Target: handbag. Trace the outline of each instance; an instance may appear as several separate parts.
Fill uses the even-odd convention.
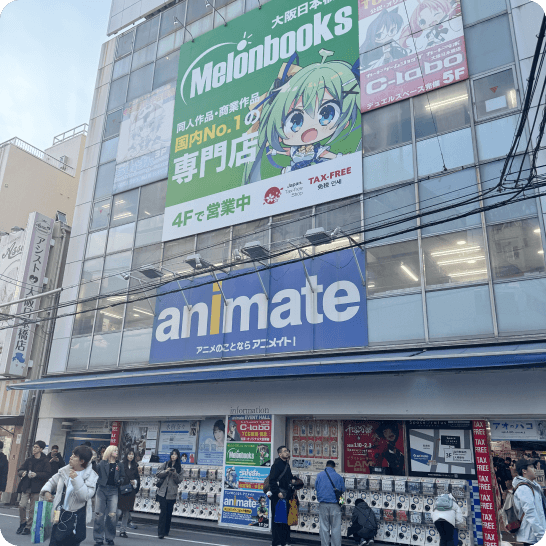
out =
[[[287,519],[287,523],[290,527],[298,524],[298,502],[296,496],[289,501],[289,505]]]
[[[42,500],[35,502],[33,522],[31,533],[31,542],[34,544],[45,543],[49,538],[51,534],[51,514],[53,503]]]
[[[120,494],[123,495],[127,495],[132,493],[133,491],[133,487],[131,483],[130,483],[120,486]]]
[[[338,504],[342,505],[344,504],[343,493],[335,487],[335,486],[328,472],[325,469],[324,473],[325,472],[334,490],[335,497]]]
[[[280,499],[277,503],[275,510],[275,514],[274,523],[287,524],[287,511],[286,502],[284,499]]]
[[[85,541],[86,535],[86,528],[85,524],[78,529],[77,523],[79,518],[83,518],[85,523],[86,505],[75,512],[71,512],[63,508],[67,488],[65,483],[60,503],[58,506],[60,513],[58,522],[53,526],[52,535],[55,541],[61,543],[69,538],[77,543]]]

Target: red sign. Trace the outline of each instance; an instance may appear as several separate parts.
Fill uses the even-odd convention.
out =
[[[343,421],[344,435],[344,472],[370,474],[370,467],[386,467],[390,469],[390,474],[404,476],[405,472],[403,424],[395,421],[356,421]]]
[[[361,89],[361,112],[370,111],[468,78],[467,60],[461,12],[460,0],[359,0],[360,69]]]
[[[474,421],[473,426],[474,446],[479,490],[482,519],[483,540],[484,546],[499,546],[499,534],[497,526],[495,502],[494,499],[494,486],[496,483],[492,470],[490,449],[489,449],[486,425],[484,421]]]
[[[110,445],[120,446],[119,445],[120,436],[121,428],[121,422],[113,421],[112,423],[111,436]]]
[[[230,416],[228,421],[227,442],[254,442],[267,443],[271,442],[272,421],[270,416],[266,415],[248,415],[244,416]]]

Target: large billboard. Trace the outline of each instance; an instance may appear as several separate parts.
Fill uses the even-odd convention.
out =
[[[171,147],[163,240],[170,240],[297,209],[360,193],[362,189],[361,127],[359,75],[358,7],[354,0],[313,0],[294,6],[290,0],[276,0],[246,14],[182,46],[181,51]]]
[[[370,111],[468,78],[468,71],[460,0],[359,0],[359,17],[362,112]]]

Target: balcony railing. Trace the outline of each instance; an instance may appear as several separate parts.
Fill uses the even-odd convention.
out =
[[[55,136],[53,139],[53,146],[71,138],[72,138],[81,134],[87,135],[88,129],[88,124],[84,123],[59,135]]]

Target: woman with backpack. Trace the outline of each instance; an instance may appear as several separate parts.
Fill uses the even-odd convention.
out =
[[[173,510],[178,494],[178,487],[182,480],[182,473],[180,453],[178,449],[173,449],[169,457],[169,461],[164,463],[157,472],[157,497],[160,507],[160,512],[158,524],[158,538],[162,539],[169,535]]]
[[[434,509],[432,513],[432,518],[435,526],[440,536],[440,546],[454,546],[454,530],[456,526],[462,525],[464,521],[462,512],[455,499],[451,494],[443,494],[436,498]]]

